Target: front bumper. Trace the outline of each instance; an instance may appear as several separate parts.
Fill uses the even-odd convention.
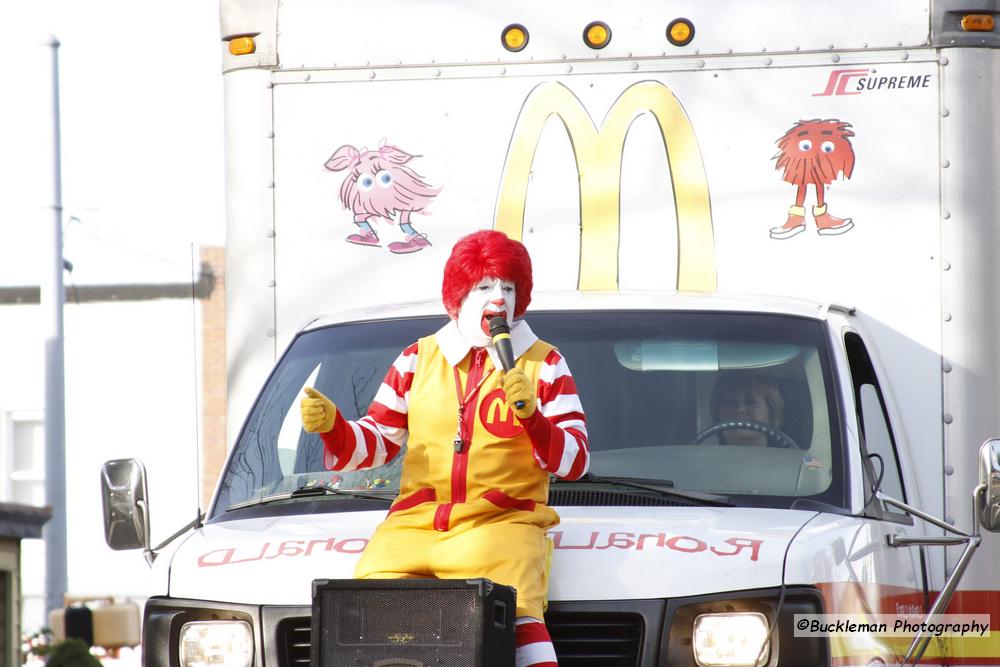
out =
[[[781,600],[776,645],[768,667],[787,667],[791,665],[830,665],[829,648],[826,638],[793,636],[794,614],[822,614],[822,602],[819,592],[812,588],[797,587],[785,589],[783,600],[778,589],[733,592],[673,599],[551,602],[545,618],[561,667],[695,667],[691,639],[694,619],[701,613],[729,611],[758,611],[772,619]],[[179,667],[179,634],[184,623],[197,620],[244,620],[252,625],[255,645],[254,667],[309,667],[311,630],[311,607],[231,604],[166,598],[150,598],[145,605],[143,632],[143,662],[145,667]]]

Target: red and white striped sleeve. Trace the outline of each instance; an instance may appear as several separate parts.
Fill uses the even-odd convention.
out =
[[[539,407],[531,417],[522,421],[533,446],[535,458],[543,469],[559,477],[571,480],[578,479],[587,471],[589,464],[589,452],[585,417],[573,377],[565,360],[557,350],[553,349],[546,358],[540,371],[537,389]]]
[[[418,344],[414,343],[403,351],[390,367],[369,408],[366,416],[356,421],[347,421],[338,410],[333,428],[329,431],[320,434],[325,445],[324,464],[328,470],[347,471],[377,467],[390,461],[398,454],[408,435],[408,403],[409,393],[417,363]]]

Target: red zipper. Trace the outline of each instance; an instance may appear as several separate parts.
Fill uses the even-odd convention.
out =
[[[451,482],[451,502],[439,506],[435,514],[434,527],[436,531],[448,531],[449,525],[450,513],[454,504],[466,502],[468,460],[474,427],[475,409],[484,374],[486,352],[484,348],[474,348],[466,383],[466,391],[472,388],[470,393],[463,396],[460,380],[456,369],[456,391],[459,401],[459,437],[462,443],[457,443],[453,458]]]

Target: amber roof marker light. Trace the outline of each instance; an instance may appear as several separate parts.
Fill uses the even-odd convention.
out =
[[[514,23],[509,25],[503,29],[501,39],[502,44],[507,51],[516,52],[523,50],[527,46],[529,39],[529,35],[527,29],[521,24]]]
[[[583,39],[585,44],[592,49],[602,49],[609,43],[612,35],[610,27],[606,23],[599,21],[595,21],[588,24],[583,31]]]
[[[669,42],[675,46],[684,46],[688,44],[693,40],[695,33],[695,29],[692,22],[685,18],[677,18],[669,23],[666,30],[666,36]]]
[[[228,42],[228,49],[230,54],[238,56],[251,54],[255,52],[255,42],[253,36],[249,35],[245,35],[232,38]]]
[[[993,30],[996,22],[994,16],[990,14],[968,14],[961,17],[960,25],[963,31],[970,32],[989,32]]]

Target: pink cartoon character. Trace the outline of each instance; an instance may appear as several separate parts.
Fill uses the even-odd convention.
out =
[[[783,180],[797,186],[795,204],[790,207],[786,222],[781,226],[770,229],[770,237],[776,239],[788,239],[805,230],[805,199],[808,185],[812,184],[816,192],[816,205],[812,207],[813,218],[819,235],[840,235],[854,227],[852,218],[837,218],[828,212],[824,196],[826,187],[841,175],[846,179],[850,179],[855,163],[855,155],[850,139],[854,135],[851,124],[835,119],[814,119],[798,122],[776,141],[779,151],[772,159],[777,160],[775,170],[784,169]]]
[[[413,253],[431,245],[426,235],[418,232],[413,228],[410,218],[413,213],[423,213],[428,205],[441,190],[426,183],[421,176],[405,165],[416,156],[405,152],[397,147],[387,144],[383,141],[377,150],[359,149],[349,145],[339,147],[324,165],[330,171],[349,171],[340,188],[340,197],[344,207],[351,210],[359,231],[346,237],[347,242],[359,245],[380,247],[379,238],[372,225],[373,219],[382,218],[393,224],[397,223],[405,235],[405,240],[390,243],[387,248],[394,254]]]

